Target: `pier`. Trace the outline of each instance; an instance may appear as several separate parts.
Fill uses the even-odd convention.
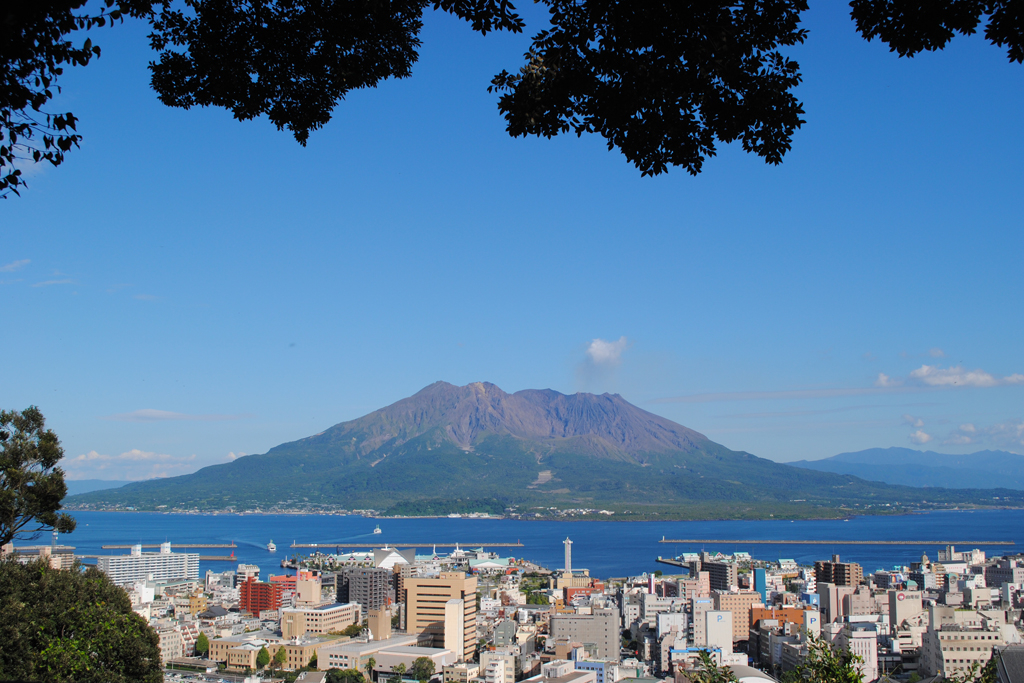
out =
[[[353,549],[364,548],[369,549],[396,548],[419,548],[432,547],[453,548],[457,546],[461,548],[525,547],[520,541],[512,543],[384,543],[314,543],[310,544],[296,543],[291,544],[290,548],[340,548]]]
[[[227,544],[210,544],[188,543],[171,543],[171,548],[237,548],[237,544],[233,543]],[[130,549],[139,544],[116,544],[114,545],[102,545],[101,549]],[[142,544],[141,548],[159,548],[161,544]]]
[[[210,556],[200,555],[200,561],[235,561],[239,559],[234,556]],[[75,554],[76,559],[97,559],[101,557],[109,557],[105,555],[85,554]]]
[[[958,541],[936,540],[786,540],[742,539],[667,539],[663,538],[658,542],[673,544],[713,544],[752,545],[895,545],[933,545],[944,546],[948,545],[959,546],[1008,546],[1015,545],[1015,541]]]

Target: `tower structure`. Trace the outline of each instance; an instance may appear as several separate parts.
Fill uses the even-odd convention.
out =
[[[572,575],[571,555],[571,546],[573,542],[567,537],[563,543],[565,547],[565,552],[564,569],[565,575],[570,576]]]

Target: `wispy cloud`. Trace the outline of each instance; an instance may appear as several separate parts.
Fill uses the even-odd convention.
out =
[[[896,379],[889,376],[884,373],[879,372],[875,382],[875,387],[883,388],[899,386],[902,385],[902,380]]]
[[[905,414],[902,417],[904,423],[912,427],[919,428],[924,427],[924,422],[921,418],[913,416],[909,414]]]
[[[1024,420],[1009,420],[986,427],[979,427],[972,423],[961,424],[957,429],[953,431],[943,440],[943,444],[956,446],[975,445],[987,445],[999,448],[1018,451],[1024,448]]]
[[[932,436],[919,429],[909,435],[910,440],[914,443],[919,445],[927,443],[932,440]]]
[[[586,350],[586,354],[592,363],[599,366],[612,366],[621,363],[622,356],[628,347],[629,343],[626,337],[622,336],[617,341],[609,341],[598,338],[591,341]]]
[[[2,266],[0,266],[0,271],[5,273],[10,272],[14,272],[28,265],[32,261],[29,259],[20,259],[22,260],[17,260]]]
[[[701,403],[725,401],[793,399],[813,399],[858,396],[921,391],[917,388],[895,387],[876,387],[831,388],[773,391],[761,391],[729,392],[696,394],[655,399],[649,403]]]
[[[247,454],[243,452],[236,453],[234,452],[229,452],[226,457],[227,462],[232,462],[237,459],[246,456]]]
[[[991,387],[1005,385],[1024,384],[1024,374],[1014,374],[1000,378],[980,369],[972,370],[966,370],[961,366],[943,368],[936,366],[923,365],[909,374],[908,380],[925,386],[944,387],[966,386],[971,387]]]
[[[34,287],[41,287],[57,285],[74,285],[78,283],[74,280],[70,279],[56,279],[54,280],[48,280],[36,283],[31,286]]]
[[[101,417],[100,419],[114,421],[137,422],[184,421],[225,421],[241,419],[252,416],[248,414],[225,415],[221,414],[189,414],[152,409],[141,409],[132,412],[116,414]]]
[[[935,347],[928,351],[928,355],[934,358],[942,358],[946,356],[946,354],[941,348]]]
[[[101,454],[94,450],[62,461],[62,467],[68,475],[69,480],[91,478],[114,480],[134,481],[172,476],[189,473],[196,468],[196,455],[179,456],[133,449],[118,455]]]

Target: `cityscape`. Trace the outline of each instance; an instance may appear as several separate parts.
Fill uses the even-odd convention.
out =
[[[403,544],[330,552],[330,547],[281,561],[281,567],[241,563],[233,570],[200,572],[201,556],[164,542],[153,552],[136,543],[127,553],[95,557],[97,568],[129,596],[132,609],[156,631],[166,681],[218,679],[326,681],[329,672],[355,672],[375,681],[466,683],[689,683],[706,656],[745,683],[772,683],[801,670],[817,642],[852,653],[859,681],[916,681],[972,676],[995,656],[1012,672],[1024,659],[1024,554],[998,556],[948,545],[907,565],[866,573],[861,565],[834,555],[804,566],[791,559],[766,560],[746,552],[695,552],[657,559],[666,571],[603,578],[573,564],[573,540],[565,538],[562,567],[547,567],[500,554],[521,544],[455,548],[449,552]],[[70,546],[5,546],[3,552],[23,563],[42,560],[55,568],[71,568],[79,559]]]

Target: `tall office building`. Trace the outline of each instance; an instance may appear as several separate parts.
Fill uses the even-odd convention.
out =
[[[415,577],[404,580],[404,600],[406,607],[406,631],[411,634],[431,634],[434,647],[445,648],[445,623],[454,624],[455,620],[445,618],[451,615],[447,603],[452,600],[463,601],[462,637],[464,658],[469,661],[475,657],[477,649],[476,619],[477,615],[476,604],[477,579],[459,572],[442,572],[438,578]]]
[[[860,564],[854,563],[846,563],[840,562],[840,555],[833,555],[831,561],[816,561],[814,567],[815,578],[816,582],[832,583],[838,586],[848,586],[855,587],[863,581],[863,570]]]
[[[106,574],[114,584],[122,585],[149,579],[151,574],[154,581],[163,581],[179,579],[199,580],[199,555],[191,553],[173,553],[169,542],[161,545],[158,553],[143,553],[141,545],[133,546],[129,555],[98,557],[97,568]]]
[[[619,629],[620,615],[617,608],[594,608],[591,614],[556,614],[551,617],[551,637],[557,640],[566,640],[570,642],[578,642],[595,646],[598,659],[619,661],[620,657],[621,642]]]
[[[376,610],[387,605],[390,582],[393,575],[393,569],[378,567],[374,568],[360,567],[349,567],[337,572],[337,601],[343,603],[353,602],[361,604],[364,611]]]

